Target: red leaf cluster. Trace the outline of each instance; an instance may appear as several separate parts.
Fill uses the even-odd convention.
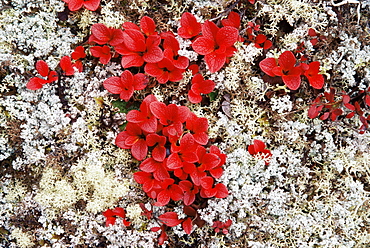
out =
[[[214,23],[208,20],[203,23],[202,29],[202,35],[195,39],[192,44],[192,48],[199,54],[204,56],[205,61],[211,73],[217,72],[221,69],[226,62],[228,58],[232,57],[236,50],[234,46],[235,42],[238,40],[239,34],[238,29],[232,26],[227,26],[220,28]]]
[[[351,97],[343,91],[342,95],[336,96],[335,88],[330,88],[329,92],[325,92],[322,94],[318,95],[311,105],[308,111],[308,116],[312,119],[318,117],[319,115],[321,120],[325,120],[329,118],[333,121],[335,121],[344,113],[343,106],[352,112],[345,115],[345,118],[352,118],[358,114],[361,125],[358,131],[362,134],[369,128],[370,120],[370,115],[365,116],[364,112],[361,106],[361,101],[356,99],[362,99],[362,106],[365,107],[365,105],[370,106],[370,96],[367,94],[370,93],[370,86],[366,91],[364,90],[359,91],[357,95],[354,95],[351,99]]]
[[[121,217],[125,226],[129,226],[131,223],[126,220],[125,221],[126,215],[126,213],[124,209],[120,207],[117,207],[113,209],[114,210],[109,209],[104,212],[103,213],[103,214],[106,218],[106,226],[113,225],[114,225],[117,217]]]
[[[225,222],[218,221],[214,221],[214,223],[212,227],[214,228],[214,230],[216,233],[221,232],[224,234],[228,234],[229,230],[227,229],[231,226],[232,222],[230,219]]]
[[[259,48],[268,49],[272,47],[272,42],[269,40],[268,39],[266,35],[262,34],[257,34],[257,35],[254,33],[260,31],[260,25],[256,25],[254,22],[250,22],[249,21],[248,26],[246,29],[246,36],[248,36],[244,39],[245,43],[249,44],[250,43],[254,43],[255,47]]]
[[[271,77],[280,76],[287,87],[292,90],[297,90],[301,83],[301,75],[306,76],[311,86],[316,89],[321,89],[324,84],[324,79],[323,75],[319,73],[320,62],[316,61],[312,62],[308,65],[303,63],[298,63],[297,65],[297,60],[294,55],[291,51],[286,51],[281,54],[277,60],[274,58],[267,58],[261,61],[259,65],[262,71]]]
[[[53,82],[57,80],[58,79],[58,75],[56,71],[50,71],[49,67],[45,61],[41,60],[40,60],[36,62],[36,67],[35,65],[37,72],[43,77],[47,79],[45,79],[38,77],[34,77],[29,80],[26,86],[28,89],[35,90],[42,88],[42,87],[44,84]]]
[[[119,94],[121,99],[128,101],[132,96],[134,92],[134,90],[142,90],[147,87],[148,82],[148,78],[145,74],[141,73],[140,73],[133,75],[130,71],[126,70],[124,70],[120,77],[111,77],[105,80],[103,84],[104,88],[113,94]]]
[[[125,149],[130,149],[133,157],[140,161],[140,171],[134,173],[134,178],[137,183],[142,184],[143,189],[149,197],[156,200],[155,206],[165,206],[171,201],[182,201],[185,206],[193,205],[198,199],[204,199],[213,197],[224,198],[228,196],[228,190],[224,184],[215,182],[223,173],[222,167],[226,160],[226,156],[216,146],[204,147],[209,142],[207,133],[208,125],[207,119],[198,117],[186,107],[173,104],[167,105],[158,101],[153,95],[149,95],[143,101],[139,110],[131,110],[127,115],[128,123],[125,130],[118,134],[115,142],[118,147]],[[191,232],[192,223],[190,219],[178,220],[177,214],[169,212],[159,217],[166,226],[173,226],[182,223],[184,229],[187,233]],[[194,219],[196,217],[188,215]]]

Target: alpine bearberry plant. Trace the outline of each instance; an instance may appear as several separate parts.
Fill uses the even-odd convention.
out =
[[[115,142],[118,147],[125,149],[130,149],[133,157],[140,161],[139,171],[134,173],[134,180],[141,185],[145,193],[154,200],[153,206],[165,206],[173,202],[181,202],[190,213],[186,219],[179,219],[176,212],[168,212],[158,217],[165,227],[157,230],[165,230],[167,226],[172,227],[181,224],[185,232],[191,234],[193,220],[199,216],[196,211],[197,207],[204,204],[209,197],[224,198],[228,196],[228,190],[224,184],[215,181],[222,176],[226,156],[214,145],[208,146],[208,137],[207,133],[208,125],[207,119],[198,117],[186,107],[173,104],[167,105],[158,101],[153,95],[149,95],[143,101],[139,110],[131,110],[127,115],[127,124],[125,130],[118,134]]]

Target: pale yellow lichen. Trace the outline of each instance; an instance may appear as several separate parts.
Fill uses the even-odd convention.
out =
[[[11,187],[8,188],[9,191],[7,192],[6,196],[6,200],[14,203],[22,201],[22,200],[25,196],[27,193],[27,188],[24,184],[24,183],[18,180],[14,180],[16,181],[13,181]]]
[[[23,248],[29,248],[34,246],[35,244],[33,241],[33,237],[27,233],[23,232],[22,231],[20,228],[16,228],[14,229],[13,229],[10,235],[10,238],[15,239],[18,246],[18,247]]]
[[[129,191],[129,184],[128,180],[117,180],[113,172],[109,172],[104,169],[104,163],[105,159],[102,153],[95,153],[81,159],[77,164],[71,167],[68,178],[67,175],[63,177],[58,171],[52,168],[45,169],[40,184],[40,190],[36,195],[35,200],[47,208],[51,216],[61,210],[65,210],[81,199],[86,201],[86,211],[96,213],[104,210],[112,206],[119,198],[124,196]]]
[[[138,225],[138,226],[143,224],[143,216],[141,215],[143,211],[142,210],[139,204],[130,204],[125,208],[126,210],[126,217],[131,221],[133,225]]]

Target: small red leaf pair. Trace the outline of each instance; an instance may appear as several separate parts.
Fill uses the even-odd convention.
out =
[[[194,75],[191,82],[192,84],[191,88],[188,94],[189,101],[192,103],[199,103],[203,100],[201,94],[207,94],[211,93],[214,89],[215,87],[215,83],[211,80],[204,80],[203,76],[201,74],[197,74],[195,75]]]
[[[37,71],[41,76],[46,78],[47,79],[43,79],[38,77],[34,77],[30,79],[26,86],[28,89],[33,90],[41,89],[44,84],[53,82],[57,80],[58,79],[58,75],[56,71],[50,71],[49,67],[45,61],[41,60],[40,60],[36,62],[36,66],[35,66]]]

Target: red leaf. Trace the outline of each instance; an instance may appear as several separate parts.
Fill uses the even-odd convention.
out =
[[[74,52],[72,52],[71,57],[72,59],[77,60],[81,58],[85,58],[86,56],[86,54],[83,46],[77,46],[74,50]]]
[[[110,225],[114,225],[116,220],[116,218],[114,217],[106,217],[106,227],[108,227]]]
[[[160,215],[159,218],[164,224],[170,227],[172,227],[176,226],[182,222],[184,220],[179,220],[178,218],[178,214],[175,212],[167,212],[167,213]]]
[[[111,53],[110,47],[106,46],[101,47],[97,46],[93,46],[95,47],[91,47],[90,50],[91,54],[95,57],[99,57],[99,61],[103,64],[107,64],[110,60],[112,56]]]
[[[159,192],[156,199],[157,199],[157,202],[153,204],[156,206],[164,206],[168,204],[171,198],[170,194],[168,190],[163,190]]]
[[[227,197],[229,193],[225,185],[221,183],[217,183],[219,184],[215,185],[215,190],[216,188],[217,192],[215,196],[217,198],[225,198]]]
[[[96,11],[98,8],[100,4],[100,0],[84,0],[83,3],[84,1],[83,5],[84,3],[85,8],[91,11]]]
[[[330,113],[331,112],[325,112],[320,118],[321,120],[325,120],[329,117]]]
[[[238,39],[239,33],[238,29],[234,28],[236,27],[227,26],[226,27],[222,27],[217,33],[216,38],[216,42],[221,48],[221,46],[226,47],[233,46]]]
[[[106,43],[111,39],[110,34],[109,28],[105,25],[101,23],[96,23],[91,27],[91,31],[95,38],[96,36],[97,40],[95,39],[94,41],[101,45]]]
[[[203,25],[202,28],[202,32],[203,36],[211,40],[216,41],[216,40],[217,33],[220,29],[216,24],[208,20],[206,20]]]
[[[122,90],[121,81],[120,77],[111,77],[107,79],[103,82],[103,84],[104,88],[110,92],[110,93],[115,94],[120,94]]]
[[[131,152],[134,158],[140,161],[144,159],[147,155],[148,149],[148,147],[144,139],[140,139],[134,144],[133,144],[131,148]]]
[[[187,233],[189,235],[191,234],[192,230],[192,219],[189,217],[185,219],[186,220],[182,222],[182,227],[186,234]]]
[[[63,71],[64,71],[67,76],[70,76],[74,74],[75,73],[74,69],[72,65],[71,58],[69,56],[65,56],[61,58],[60,62],[60,66]]]
[[[209,54],[215,50],[215,48],[216,44],[215,44],[214,40],[209,39],[205,37],[198,37],[192,44],[192,49],[193,47],[194,51],[201,55],[204,55]]]
[[[267,58],[263,60],[258,64],[263,72],[272,77],[276,76],[275,75],[273,72],[273,68],[277,67],[277,63],[275,58]]]
[[[224,169],[223,171],[222,167],[216,167],[218,168],[213,168],[215,169],[210,170],[210,174],[215,178],[217,179],[221,177],[223,173]]]
[[[48,77],[47,82],[48,80],[48,83],[54,82],[54,81],[58,80],[58,73],[55,71],[50,71]]]
[[[316,31],[312,28],[309,28],[308,33],[309,36],[317,36],[317,35]]]
[[[155,160],[151,157],[146,159],[140,164],[140,170],[144,171],[145,172],[151,173],[155,171],[158,167],[158,162],[154,161]]]
[[[143,16],[140,21],[140,25],[141,29],[146,36],[148,36],[156,34],[155,30],[156,28],[156,26],[153,19],[147,16]]]
[[[136,53],[132,53],[134,54],[122,56],[121,63],[122,67],[126,69],[126,68],[135,67],[139,67],[143,65],[144,63],[143,57]]]
[[[113,214],[122,218],[125,218],[126,217],[126,213],[124,209],[120,207],[117,207],[112,210],[112,214]]]
[[[292,90],[297,90],[299,88],[301,81],[301,79],[299,75],[283,75],[282,78],[283,81],[288,88]]]
[[[124,38],[124,43],[126,47],[130,50],[134,52],[144,52],[146,49],[145,38],[143,34],[139,31],[134,29],[126,29],[123,34]]]
[[[211,189],[213,185],[214,181],[214,179],[212,177],[208,176],[204,177],[199,181],[201,182],[201,186],[205,189]]]
[[[192,90],[191,89],[188,93],[188,98],[191,103],[196,104],[201,102],[202,101],[202,97],[201,95],[196,93]]]
[[[218,54],[214,52],[206,55],[205,56],[205,61],[208,66],[211,73],[214,73],[218,71],[222,68],[226,61],[226,55],[224,54]]]
[[[281,67],[286,68],[293,68],[296,62],[296,59],[294,55],[291,51],[284,51],[279,57],[278,62]]]
[[[115,140],[115,144],[119,147],[123,149],[130,149],[130,146],[127,146],[125,143],[126,139],[130,136],[127,133],[127,131],[122,131],[124,132],[120,132],[117,136]]]
[[[152,46],[154,47],[149,47],[147,51],[143,56],[143,60],[148,63],[156,63],[162,60],[164,56],[163,53],[163,51],[157,46]]]
[[[134,90],[141,90],[145,89],[148,84],[149,80],[147,76],[146,75],[142,73],[138,73],[133,76],[133,82]]]
[[[162,228],[160,227],[152,227],[150,230],[154,232],[156,232],[160,230]]]
[[[344,103],[344,106],[349,109],[353,111],[355,111],[355,106],[351,104],[347,103]]]
[[[172,170],[173,170],[177,169],[182,168],[183,165],[181,160],[178,154],[177,153],[174,153],[170,154],[170,155],[167,160],[167,167]]]
[[[227,18],[228,19],[225,19],[221,20],[222,25],[225,26],[231,26],[237,28],[241,27],[240,26],[240,15],[237,13],[233,11],[231,12],[230,12]]]
[[[75,11],[80,9],[83,5],[84,1],[82,0],[63,0],[68,4],[68,9],[69,7],[70,11]]]
[[[348,114],[347,113],[346,118],[352,118],[355,114],[355,112],[352,112]]]
[[[318,106],[314,104],[312,104],[309,109],[308,112],[308,117],[312,119],[316,118],[323,107],[322,105],[320,106]],[[321,110],[320,108],[321,106]]]
[[[201,30],[201,25],[191,13],[187,12],[186,12],[182,14],[180,21],[181,26],[178,30],[178,34],[183,38],[188,39],[193,37],[199,34]]]
[[[166,240],[168,240],[168,236],[165,231],[163,227],[162,230],[160,237],[158,239],[158,245],[161,245],[159,246],[163,245]]]
[[[45,84],[46,80],[36,77],[34,77],[30,79],[26,86],[28,89],[32,90],[36,90],[42,88],[43,84]]]
[[[47,77],[49,73],[49,68],[46,62],[42,60],[40,60],[36,62],[36,69],[41,76],[43,77]]]

